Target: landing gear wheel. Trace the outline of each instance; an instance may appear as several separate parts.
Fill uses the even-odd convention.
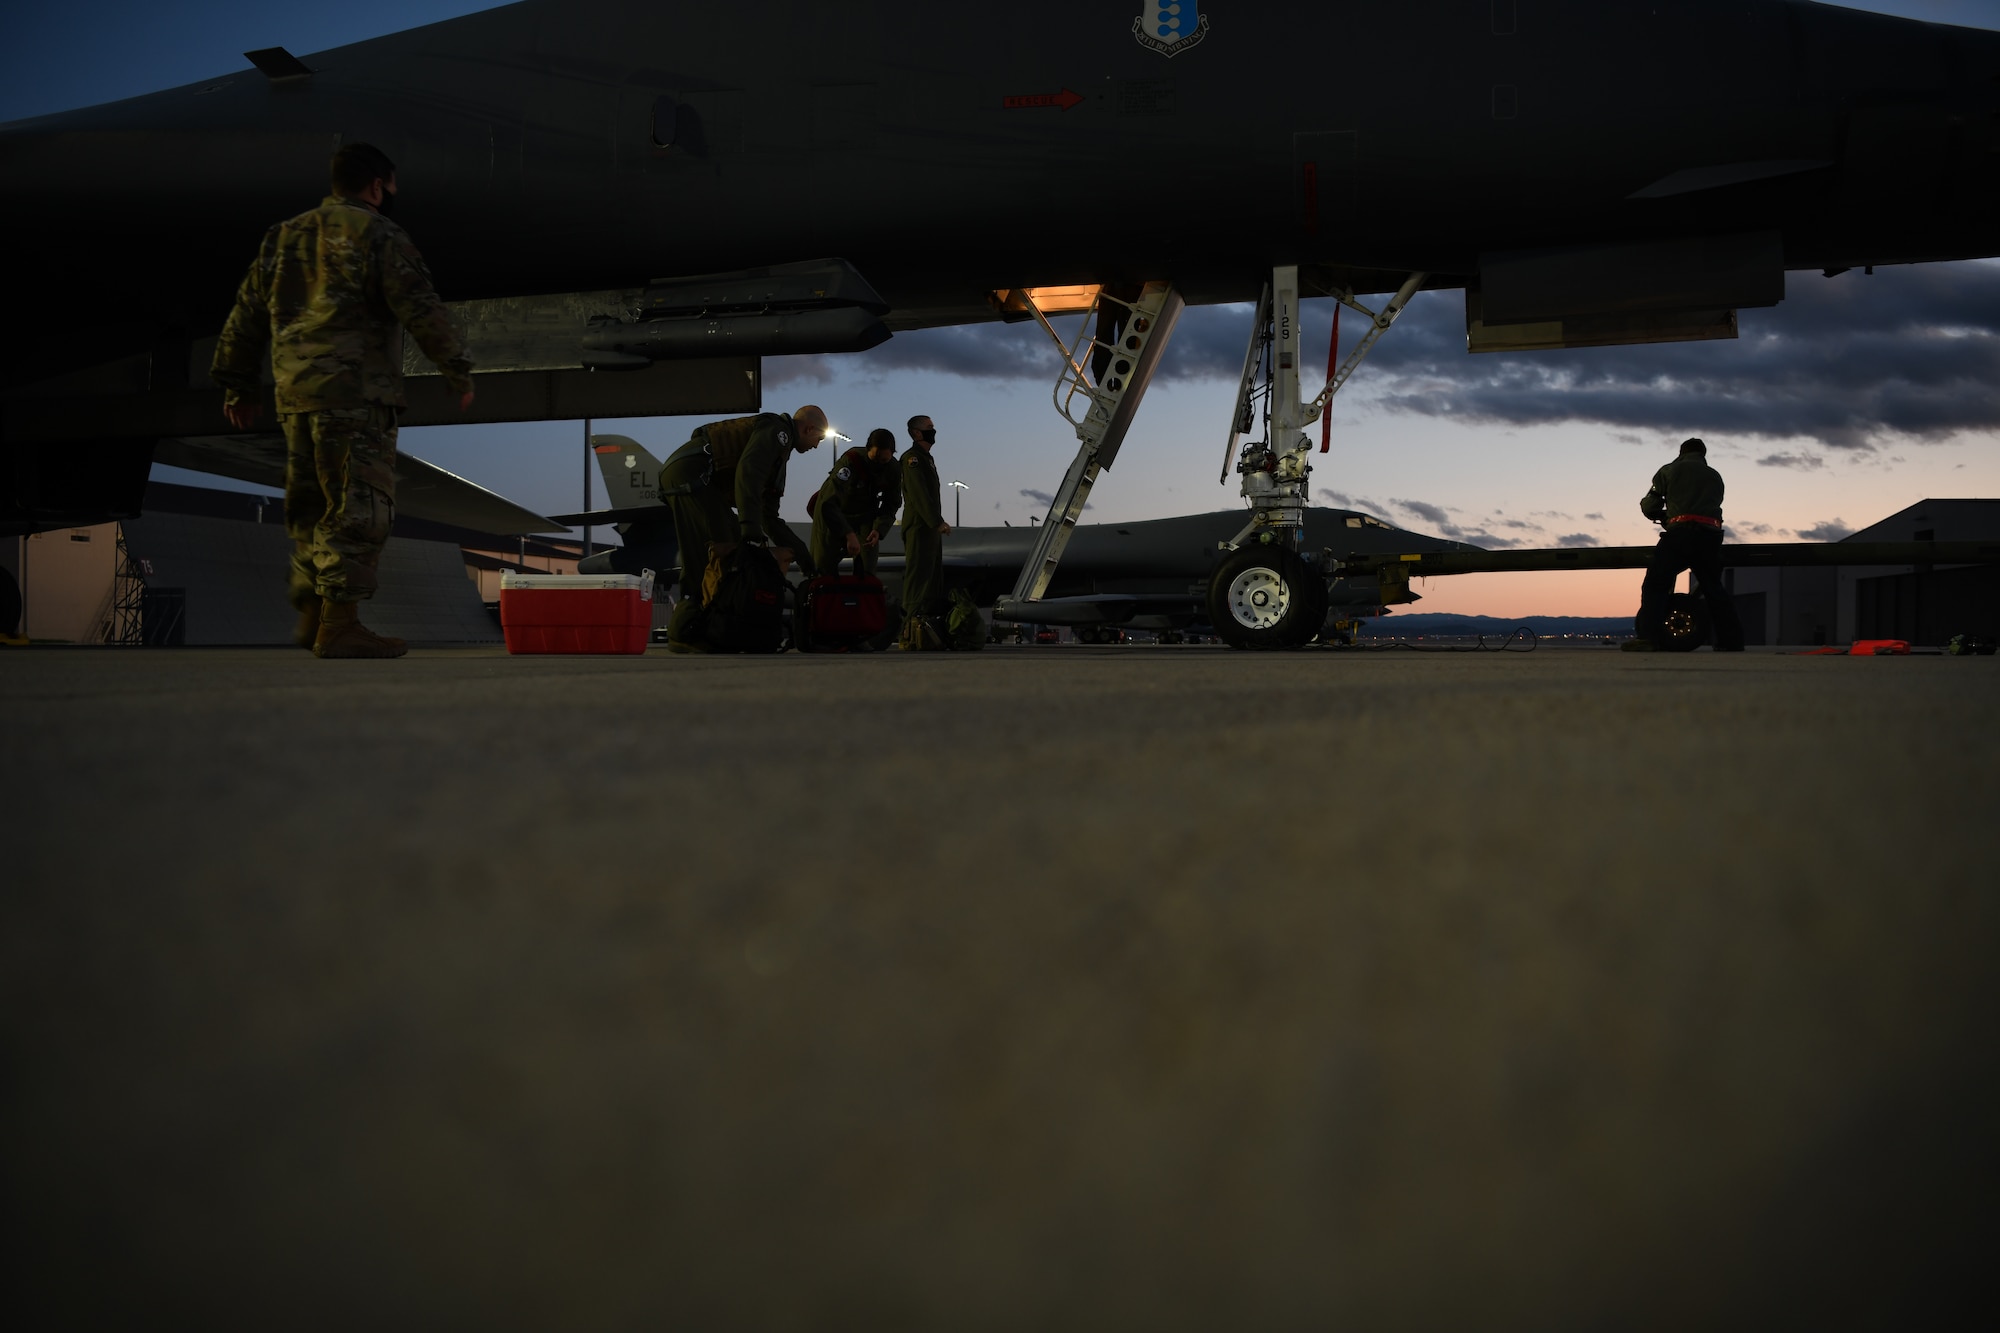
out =
[[[1274,649],[1303,647],[1321,631],[1329,608],[1325,581],[1289,548],[1273,545],[1244,546],[1224,558],[1210,581],[1209,615],[1220,637],[1234,648]]]
[[[1701,597],[1687,593],[1675,593],[1671,597],[1662,622],[1662,630],[1667,652],[1690,652],[1711,640],[1712,628],[1707,604]]]

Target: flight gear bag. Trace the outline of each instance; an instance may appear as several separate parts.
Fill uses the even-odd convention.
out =
[[[986,626],[969,591],[960,587],[951,592],[952,608],[946,620],[950,647],[953,651],[974,651],[983,649],[986,641]]]
[[[808,580],[799,591],[796,641],[802,652],[848,652],[881,635],[888,625],[885,591],[880,581],[872,576],[831,574]]]
[[[713,563],[722,566],[712,592],[705,592],[701,632],[709,651],[719,653],[773,653],[783,651],[785,635],[784,613],[789,587],[774,556],[765,547],[743,544]]]

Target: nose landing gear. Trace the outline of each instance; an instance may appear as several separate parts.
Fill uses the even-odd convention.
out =
[[[1310,565],[1299,553],[1309,495],[1311,444],[1302,428],[1322,418],[1333,397],[1423,284],[1426,274],[1413,273],[1380,313],[1358,305],[1348,293],[1337,298],[1371,319],[1370,329],[1314,400],[1302,401],[1299,384],[1299,270],[1291,266],[1276,268],[1259,301],[1248,346],[1222,474],[1225,480],[1233,466],[1252,512],[1244,528],[1226,546],[1229,550],[1210,582],[1208,613],[1220,637],[1235,648],[1299,648],[1319,638],[1331,604],[1325,571]],[[1261,406],[1266,438],[1237,446],[1256,426]]]

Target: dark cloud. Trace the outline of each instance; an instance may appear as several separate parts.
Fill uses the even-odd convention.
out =
[[[1391,504],[1433,525],[1449,525],[1453,522],[1446,509],[1437,505],[1415,500],[1392,499]]]
[[[765,381],[768,386],[797,381],[826,383],[837,369],[854,368],[868,376],[903,371],[918,371],[974,379],[1010,381],[1047,379],[1053,385],[1060,362],[1053,345],[1034,323],[1007,325],[998,322],[901,332],[868,353],[766,358]]]
[[[1605,517],[1602,513],[1591,512],[1593,513],[1587,513],[1583,516],[1586,520],[1599,521],[1604,521]]]
[[[1857,270],[1829,280],[1811,272],[1789,274],[1786,301],[1775,309],[1742,311],[1740,340],[1473,356],[1465,352],[1462,293],[1422,292],[1375,350],[1350,391],[1367,393],[1391,410],[1472,423],[1530,427],[1577,421],[1600,423],[1613,440],[1648,447],[1696,433],[1715,440],[1807,437],[1833,449],[1864,450],[1898,435],[1933,441],[1960,430],[2000,428],[2000,265],[1972,262],[1879,268],[1872,278]],[[903,333],[860,357],[770,359],[766,382],[825,381],[836,364],[873,373],[912,369],[978,379],[1053,381],[1058,362],[1045,336],[1034,324],[986,324]],[[1247,305],[1192,308],[1183,315],[1160,371],[1164,380],[1233,380],[1240,370],[1252,312]],[[1302,352],[1308,391],[1316,389],[1326,357],[1332,303],[1322,298],[1306,303]],[[1356,336],[1349,322],[1343,348]]]
[[[1810,527],[1796,530],[1796,534],[1799,538],[1810,541],[1839,541],[1853,534],[1854,529],[1839,518],[1833,518]]]
[[[1365,512],[1402,527],[1488,548],[1524,547],[1550,544],[1549,529],[1537,522],[1496,513],[1482,520],[1465,519],[1461,510],[1417,499],[1393,498],[1384,503],[1365,497],[1323,488],[1317,492],[1320,499],[1333,506]],[[1602,544],[1591,534],[1573,533],[1554,540],[1554,544],[1564,546],[1592,546]]]
[[[1355,496],[1324,488],[1318,494],[1328,503],[1336,507],[1364,512],[1388,521],[1389,517],[1388,508],[1382,504],[1367,497]]]
[[[1788,275],[1786,301],[1775,309],[1742,311],[1740,340],[1476,356],[1465,352],[1462,293],[1422,292],[1375,350],[1351,389],[1393,412],[1524,430],[1574,421],[1601,424],[1612,441],[1662,448],[1691,433],[1714,441],[1807,439],[1820,448],[1765,453],[1759,465],[1805,470],[1823,466],[1822,448],[1857,457],[1897,438],[1939,440],[1961,430],[2000,429],[2000,264],[1969,262],[1880,268],[1872,278],[1856,271],[1829,280],[1811,272]],[[838,372],[918,371],[984,380],[1053,383],[1059,362],[1039,326],[992,324],[907,332],[859,356],[769,358],[766,385],[824,384]],[[1232,381],[1239,372],[1252,313],[1247,305],[1192,308],[1183,314],[1161,368],[1162,380]],[[1302,350],[1307,392],[1316,390],[1327,353],[1331,301],[1307,302]]]
[[[1547,531],[1541,525],[1524,520],[1495,516],[1483,522],[1459,521],[1460,510],[1419,500],[1390,499],[1390,507],[1408,515],[1436,535],[1485,547],[1509,547],[1529,545]],[[1531,534],[1527,537],[1510,536],[1494,531],[1495,527]]]
[[[1808,272],[1788,275],[1787,300],[1775,309],[1742,311],[1740,340],[1471,357],[1464,352],[1462,300],[1456,293],[1421,294],[1375,352],[1369,368],[1391,409],[1460,421],[1528,426],[1583,420],[1625,429],[1613,437],[1640,442],[1633,431],[1763,438],[1809,437],[1835,449],[1865,449],[1896,435],[1935,440],[1960,430],[2000,428],[2000,267],[1984,262],[1880,268],[1872,278],[1857,271],[1830,280]]]

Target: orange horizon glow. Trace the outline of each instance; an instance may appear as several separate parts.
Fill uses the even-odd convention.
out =
[[[1411,589],[1422,595],[1420,601],[1391,609],[1390,622],[1398,614],[1444,613],[1508,618],[1534,616],[1621,617],[1636,613],[1643,569],[1622,570],[1567,570],[1483,573],[1411,580]]]

